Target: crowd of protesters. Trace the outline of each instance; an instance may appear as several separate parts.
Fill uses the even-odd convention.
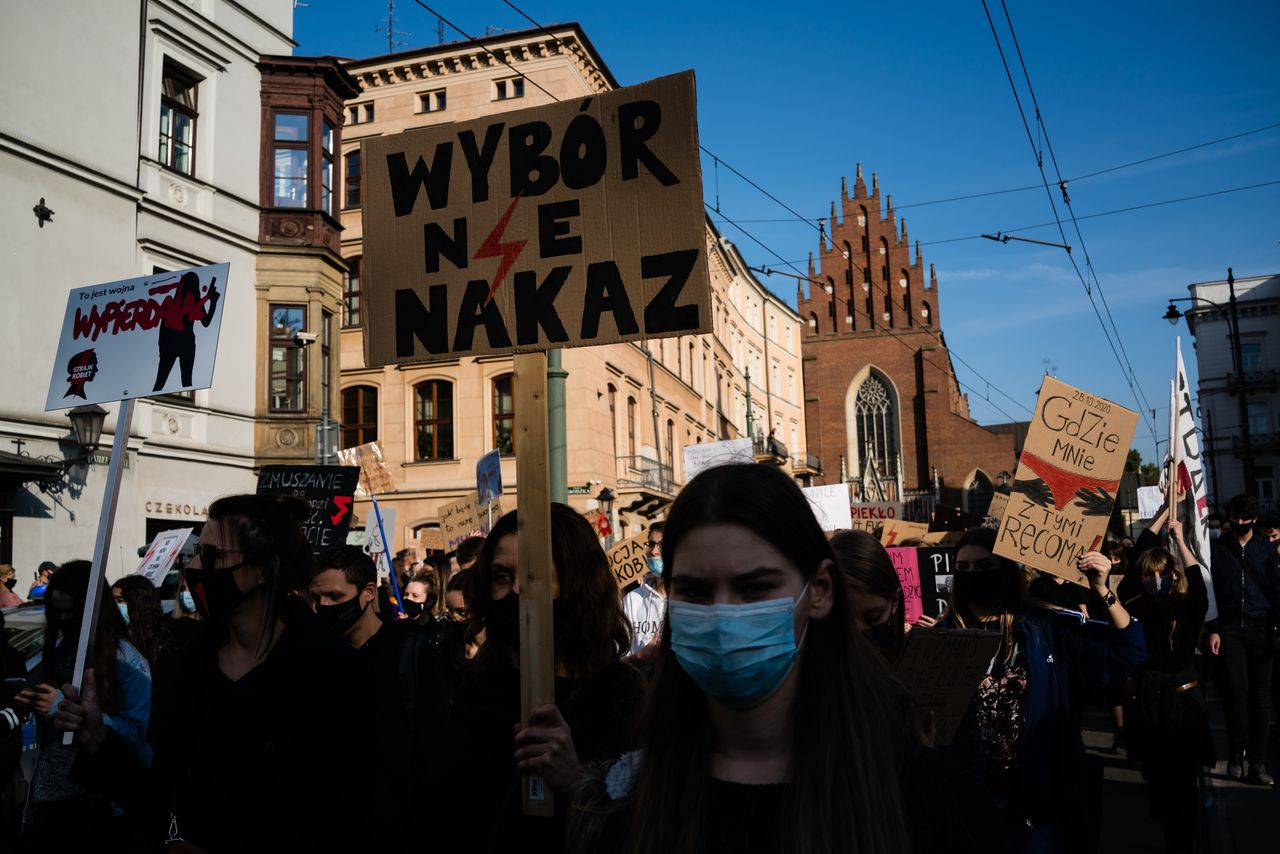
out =
[[[1222,692],[1228,732],[1227,775],[1262,786],[1274,785],[1266,765],[1280,601],[1279,526],[1246,497],[1232,500],[1211,550],[1217,619],[1206,623],[1211,593],[1180,525],[1161,512],[1135,542],[1109,541],[1077,562],[1088,585],[1064,584],[995,554],[995,530],[967,530],[957,544],[946,611],[907,623],[903,586],[887,551],[870,532],[824,533],[795,481],[768,465],[714,467],[693,479],[646,534],[647,578],[621,597],[598,533],[578,511],[551,505],[553,702],[521,716],[519,515],[509,512],[449,558],[396,555],[393,586],[357,546],[336,546],[314,553],[299,527],[307,508],[291,498],[235,495],[214,501],[171,605],[147,579],[131,575],[101,588],[87,669],[79,691],[70,684],[91,572],[86,560],[39,567],[27,597],[44,603],[44,642],[33,672],[8,644],[0,647],[6,685],[0,699],[0,851],[233,851],[914,852],[1089,852],[1101,850],[1099,782],[1080,735],[1086,703],[1111,708],[1119,748],[1141,766],[1168,851],[1197,851],[1201,777],[1214,762],[1204,690],[1212,677]],[[916,632],[989,631],[996,651],[953,735],[943,745],[894,672]],[[555,805],[551,818],[524,815],[522,775],[534,775]],[[0,604],[19,604],[16,572],[0,566]],[[21,723],[35,720],[34,766],[23,773]]]

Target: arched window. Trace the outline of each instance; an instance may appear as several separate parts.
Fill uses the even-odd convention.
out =
[[[341,415],[342,427],[342,448],[350,448],[377,440],[378,392],[376,388],[371,386],[355,386],[343,390]]]
[[[965,497],[965,508],[968,512],[978,516],[985,516],[989,508],[994,492],[993,486],[989,478],[982,470],[978,469],[974,473],[970,481],[966,486]]]
[[[913,318],[910,309],[910,300],[909,295],[904,294],[902,298],[902,304],[903,314],[906,319],[907,325],[910,326],[914,325]]]
[[[637,403],[634,397],[629,396],[627,400],[627,408],[626,415],[627,419],[628,441],[628,453],[633,459],[636,455],[636,417]]]
[[[429,380],[415,386],[415,460],[440,460],[453,458],[453,426],[452,422],[453,400],[453,391],[451,382],[440,380]]]
[[[867,209],[863,206],[859,206],[859,212],[857,222],[859,227],[867,227]],[[865,250],[865,243],[864,245],[864,252]]]
[[[608,402],[611,430],[613,453],[615,459],[618,455],[618,450],[617,415],[616,411],[617,397],[617,389],[612,383],[607,386]]]
[[[932,320],[930,304],[926,301],[922,302],[921,315],[923,321],[925,325],[931,325]]]
[[[811,333],[816,334],[817,332],[818,323],[816,313],[811,312],[809,316],[809,326]]]
[[[909,273],[906,269],[900,270],[899,284],[901,288],[906,289],[908,288],[910,283]]]
[[[674,477],[674,448],[675,432],[674,421],[669,419],[666,424],[666,446],[665,450],[666,456],[666,463],[668,470],[668,476]]]
[[[852,285],[853,281],[852,274],[852,248],[848,241],[843,241],[843,257],[846,262],[845,277],[845,281],[846,285]]]
[[[512,374],[505,374],[494,379],[492,385],[493,446],[504,456],[514,455],[514,404]]]
[[[855,414],[858,443],[857,451],[864,485],[870,484],[877,476],[887,492],[891,481],[896,484],[897,474],[897,449],[896,445],[897,415],[895,404],[885,383],[875,374],[870,374],[861,385],[855,400]]]

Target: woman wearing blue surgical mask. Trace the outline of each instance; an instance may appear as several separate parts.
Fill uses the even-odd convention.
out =
[[[847,584],[836,569],[831,549],[800,488],[781,471],[761,464],[710,468],[693,479],[676,498],[665,524],[663,551],[668,608],[640,733],[641,750],[623,757],[594,785],[581,785],[569,838],[576,850],[635,852],[903,852],[915,850],[904,790],[911,737],[905,701],[880,655],[860,636]]]
[[[1169,521],[1170,545],[1178,551],[1179,559],[1162,547],[1151,548],[1141,553],[1134,566],[1143,583],[1143,592],[1131,605],[1142,623],[1150,656],[1148,663],[1134,672],[1126,685],[1126,732],[1130,748],[1142,764],[1143,778],[1149,783],[1151,816],[1163,822],[1169,851],[1191,851],[1197,836],[1199,768],[1214,765],[1214,752],[1208,724],[1205,699],[1195,664],[1197,647],[1208,607],[1208,589],[1194,555],[1184,542],[1181,522]]]
[[[150,667],[155,670],[157,665],[172,649],[172,643],[168,628],[169,621],[163,615],[157,590],[147,578],[137,575],[130,575],[116,581],[112,588],[113,596],[126,626],[126,638],[146,659]]]

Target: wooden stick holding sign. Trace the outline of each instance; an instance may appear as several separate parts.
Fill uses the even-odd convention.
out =
[[[119,494],[121,476],[134,409],[133,399],[127,398],[121,401],[100,514],[92,562],[71,681],[77,690],[81,687],[91,642],[96,636],[99,601],[105,573],[105,563],[109,554]],[[63,736],[63,745],[72,745],[75,733],[66,731]]]
[[[554,641],[552,615],[552,589],[551,512],[546,353],[537,352],[514,356],[515,425],[517,456],[517,479],[520,508],[518,516],[518,559],[520,582],[520,663],[522,720],[527,723],[535,709],[554,702]],[[524,774],[522,778],[522,800],[524,815],[554,816],[554,801],[541,775]]]
[[[1178,408],[1176,381],[1170,381],[1170,430],[1169,434],[1170,460],[1167,478],[1167,505],[1169,512],[1169,522],[1176,522],[1178,518],[1178,511],[1177,492],[1179,484],[1179,473]]]

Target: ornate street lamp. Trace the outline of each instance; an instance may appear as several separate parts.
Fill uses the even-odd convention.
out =
[[[105,418],[108,412],[106,409],[96,404],[89,404],[75,407],[68,412],[67,416],[71,422],[72,430],[82,455],[79,461],[88,461],[94,451],[98,449]]]

